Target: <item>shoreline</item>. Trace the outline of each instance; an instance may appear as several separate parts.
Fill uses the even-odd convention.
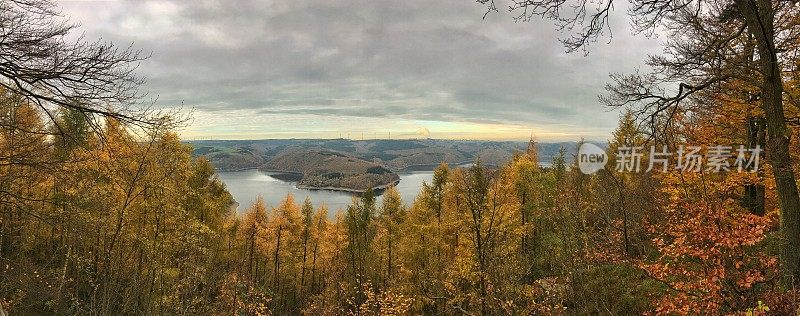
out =
[[[258,167],[247,167],[235,169],[230,169],[216,168],[215,166],[215,171],[218,172],[230,172],[245,171],[249,170],[258,169]]]
[[[325,187],[317,187],[297,184],[295,187],[299,189],[312,190],[321,190],[342,192],[358,194],[363,194],[368,190],[363,190],[340,187],[327,186]],[[396,186],[401,180],[396,180],[391,183],[372,187],[372,190],[376,192],[381,192],[387,189],[391,186]]]
[[[425,171],[434,171],[438,166],[442,164],[442,162],[437,163],[433,163],[415,164],[408,165],[398,169],[392,171],[398,172],[402,172]],[[445,163],[449,167],[466,165],[475,162],[468,160],[467,161],[456,163]],[[426,169],[422,170],[408,170],[406,169],[421,168],[426,166]],[[430,167],[429,170],[427,167]]]
[[[299,181],[288,181],[278,178],[276,179],[287,182],[298,182],[295,187],[299,189],[310,190],[321,190],[341,192],[356,194],[362,194],[366,192],[366,190],[355,189],[343,187],[328,186],[324,187],[319,187],[299,184],[300,179]],[[298,175],[304,176],[304,174],[300,172],[283,170],[277,169],[262,169],[258,168],[259,171],[265,172],[282,173]],[[399,184],[399,179],[390,183],[372,187],[373,191],[381,191],[386,190],[390,186]]]
[[[262,172],[281,173],[290,174],[303,175],[303,173],[301,172],[292,171],[275,169],[269,169],[253,168],[256,169]]]
[[[318,187],[306,185],[302,185],[297,181],[293,181],[277,178],[275,178],[281,181],[288,182],[297,182],[299,183],[294,186],[299,189],[310,190],[321,190],[341,192],[356,194],[362,194],[366,192],[366,190],[355,189],[343,187],[325,186],[327,187]],[[267,173],[278,173],[298,175],[302,175],[304,173],[293,171],[274,169],[263,169],[256,167],[250,167],[248,168],[242,168],[234,170],[216,170],[216,172],[234,172],[252,170],[256,170]],[[372,191],[384,191],[393,185],[397,185],[400,181],[399,179],[390,183],[372,187]]]

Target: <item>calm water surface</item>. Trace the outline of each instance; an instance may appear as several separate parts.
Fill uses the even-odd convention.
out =
[[[329,216],[333,216],[337,210],[343,210],[350,204],[353,194],[344,192],[325,190],[309,190],[296,188],[297,182],[280,180],[273,177],[271,172],[262,172],[254,169],[252,170],[218,172],[219,177],[224,181],[229,191],[240,205],[237,211],[242,212],[256,200],[257,196],[261,195],[269,207],[274,207],[280,204],[287,194],[291,193],[299,205],[306,197],[310,197],[315,207],[324,203],[330,210]],[[401,195],[403,202],[407,205],[411,204],[421,189],[423,181],[430,183],[433,175],[432,171],[399,172],[400,179],[397,188]]]

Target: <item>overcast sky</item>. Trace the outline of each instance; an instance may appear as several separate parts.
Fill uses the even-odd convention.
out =
[[[471,0],[274,0],[270,1],[62,1],[63,14],[81,25],[79,29],[88,39],[101,38],[123,46],[131,45],[153,54],[138,70],[149,82],[141,89],[157,99],[157,106],[193,108],[193,122],[180,133],[186,139],[210,138],[219,139],[374,137],[408,138],[426,134],[433,138],[526,139],[533,133],[542,141],[587,139],[604,141],[614,129],[619,113],[597,103],[610,72],[632,72],[648,54],[657,53],[659,41],[631,34],[623,9],[618,7],[612,23],[613,36],[592,45],[590,55],[566,54],[557,39],[562,36],[549,21],[514,22],[508,13],[495,13],[482,20],[485,8]]]

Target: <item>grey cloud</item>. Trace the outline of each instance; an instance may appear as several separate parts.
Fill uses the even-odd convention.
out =
[[[102,18],[83,22],[82,32],[124,44],[133,42],[134,46],[153,52],[153,58],[142,65],[141,72],[149,80],[146,89],[159,96],[159,105],[170,106],[183,103],[205,111],[248,109],[263,113],[335,115],[523,124],[563,124],[614,126],[616,115],[606,113],[596,100],[610,71],[631,71],[653,47],[652,42],[629,36],[623,20],[613,21],[617,28],[612,45],[596,44],[590,57],[564,54],[553,26],[548,20],[515,24],[507,14],[497,13],[482,21],[483,7],[471,1],[397,1],[323,0],[313,1],[274,1],[194,2],[66,2],[64,13],[75,18]],[[624,8],[616,15],[624,16]]]

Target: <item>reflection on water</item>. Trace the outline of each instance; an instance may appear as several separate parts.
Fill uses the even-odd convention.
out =
[[[280,175],[273,173],[260,171],[254,169],[241,171],[218,172],[219,177],[224,181],[229,191],[240,205],[237,211],[242,212],[255,201],[259,194],[263,197],[268,207],[274,207],[280,204],[287,194],[291,193],[299,205],[306,197],[310,197],[315,207],[324,203],[330,210],[329,216],[333,216],[337,210],[341,210],[350,204],[353,194],[344,192],[325,190],[309,190],[296,188],[297,181],[286,181],[277,179]],[[423,181],[430,183],[433,175],[432,171],[399,172],[400,179],[397,188],[405,204],[410,205],[416,197],[422,186]]]

